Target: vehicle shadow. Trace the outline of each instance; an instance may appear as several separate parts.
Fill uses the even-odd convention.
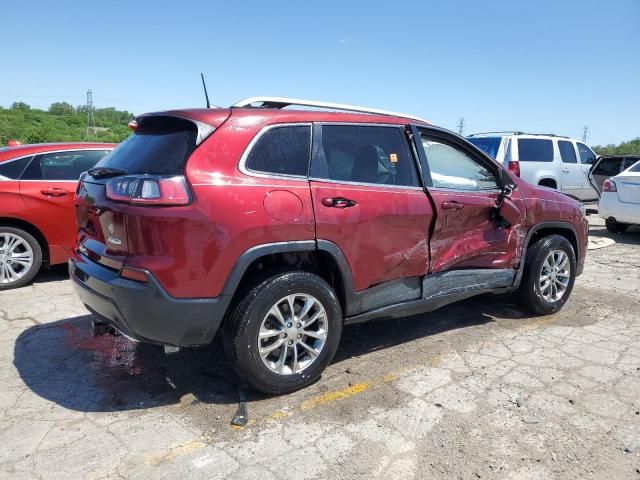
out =
[[[212,404],[234,404],[238,402],[238,388],[244,389],[223,356],[219,338],[208,348],[186,349],[167,357],[160,347],[132,342],[124,337],[106,335],[95,338],[90,335],[91,315],[86,315],[32,327],[26,330],[17,338],[14,348],[14,364],[24,384],[39,396],[69,409],[87,412],[107,412],[133,410],[180,403],[182,396],[191,393],[197,402]],[[496,318],[519,318],[523,316],[510,296],[484,295],[440,309],[435,312],[395,320],[371,322],[346,327],[334,363],[374,351],[392,347],[426,336],[489,322]],[[260,400],[267,396],[247,391],[249,401]]]
[[[60,265],[55,265],[48,268],[42,268],[33,280],[32,283],[36,284],[57,281],[65,280],[69,278],[68,272],[68,268],[66,264],[62,264]]]
[[[640,245],[640,226],[629,226],[625,233],[617,233],[615,234],[610,232],[604,227],[598,228],[590,227],[589,232],[590,237],[613,239],[617,244],[626,245]]]

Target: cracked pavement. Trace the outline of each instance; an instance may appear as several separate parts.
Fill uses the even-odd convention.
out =
[[[513,296],[482,296],[429,313],[405,319],[346,327],[338,354],[319,382],[303,391],[280,397],[267,397],[247,390],[248,426],[234,429],[229,423],[237,407],[239,387],[220,354],[220,345],[165,356],[158,347],[133,343],[122,337],[90,337],[90,317],[73,293],[63,269],[41,274],[32,286],[0,293],[0,478],[201,478],[268,479],[319,478],[497,478],[501,479],[640,478],[640,228],[614,237],[605,231],[601,219],[590,217],[593,238],[614,238],[616,244],[589,252],[585,273],[578,278],[571,299],[560,313],[545,317],[530,317],[521,312]]]

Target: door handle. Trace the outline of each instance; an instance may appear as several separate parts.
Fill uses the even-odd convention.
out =
[[[340,209],[356,206],[357,202],[353,200],[342,197],[336,197],[334,198],[323,198],[321,202],[325,207],[342,208]]]
[[[564,173],[570,173],[570,169],[566,168],[563,168],[562,171]]]
[[[443,210],[458,210],[464,208],[464,204],[454,201],[446,201],[441,204]]]
[[[41,190],[41,194],[46,195],[44,196],[58,197],[63,196],[69,193],[69,191],[65,189],[61,188],[57,188],[53,187],[55,188],[50,188]]]

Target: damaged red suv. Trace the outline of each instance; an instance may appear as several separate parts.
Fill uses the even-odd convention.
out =
[[[481,293],[518,292],[525,308],[542,315],[556,312],[565,304],[584,265],[587,241],[587,222],[578,203],[562,193],[533,186],[516,177],[462,137],[409,115],[317,102],[267,97],[248,99],[228,108],[167,111],[139,116],[134,134],[81,178],[77,193],[78,245],[69,266],[78,295],[95,316],[94,332],[119,332],[135,340],[163,345],[168,348],[208,345],[219,332],[230,360],[240,376],[256,389],[271,393],[286,393],[313,383],[334,357],[345,324],[417,314]],[[307,109],[291,110],[297,104]]]

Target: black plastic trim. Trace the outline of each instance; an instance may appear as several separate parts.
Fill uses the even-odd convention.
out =
[[[150,272],[144,271],[148,282],[134,281],[120,277],[118,272],[103,266],[82,255],[69,259],[69,270],[75,291],[87,308],[101,320],[106,322],[130,338],[150,343],[177,346],[192,346],[205,345],[211,342],[223,319],[232,297],[225,295],[212,298],[200,298],[184,299],[171,297]]]
[[[316,240],[303,240],[299,241],[277,242],[273,243],[258,245],[247,250],[240,255],[227,279],[222,291],[222,295],[234,295],[248,267],[256,260],[262,257],[273,254],[280,253],[307,251],[312,251],[316,250]]]
[[[576,257],[576,262],[578,266],[577,275],[579,275],[583,272],[584,265],[580,265],[579,237],[578,237],[576,229],[574,225],[568,222],[556,221],[558,222],[545,222],[534,225],[528,232],[525,241],[520,260],[520,264],[513,282],[514,287],[519,287],[524,271],[527,250],[530,244],[530,241],[533,235],[538,231],[545,228],[564,229],[571,231],[575,238],[578,249],[575,253]]]

